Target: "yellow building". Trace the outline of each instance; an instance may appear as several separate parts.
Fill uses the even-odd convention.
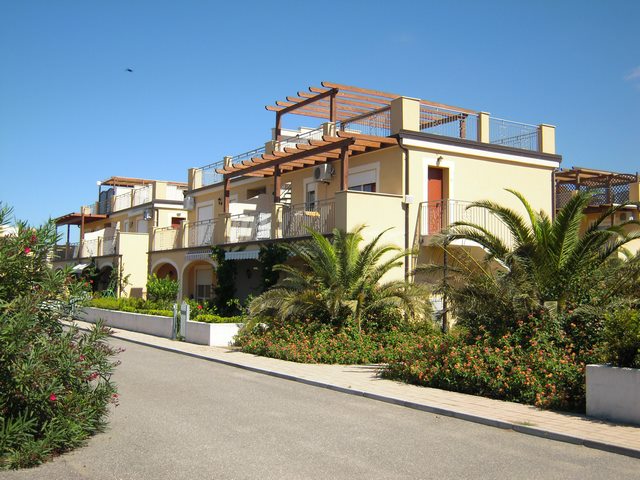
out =
[[[216,281],[211,249],[213,244],[224,247],[227,258],[237,260],[237,297],[259,292],[258,254],[261,245],[305,238],[308,226],[329,235],[334,227],[347,230],[364,223],[369,238],[390,227],[385,241],[419,252],[390,276],[410,278],[414,264],[438,260],[438,253],[429,240],[452,222],[464,219],[479,223],[500,236],[506,236],[505,226],[476,209],[465,209],[470,202],[487,199],[521,208],[506,187],[522,192],[535,209],[553,212],[553,173],[562,159],[555,151],[555,128],[547,124],[531,125],[494,118],[487,113],[366,89],[324,82],[321,87],[313,87],[265,108],[276,113],[272,137],[262,146],[206,166],[190,168],[185,203],[188,219],[178,228],[158,225],[150,234],[149,271],[164,275],[172,273],[179,281],[183,298],[211,299]],[[284,129],[284,121],[295,115],[316,123],[316,128]],[[480,248],[470,245],[459,245],[466,249]]]
[[[66,226],[66,243],[57,246],[54,262],[55,269],[70,264],[76,272],[80,272],[92,264],[101,274],[97,288],[101,290],[107,289],[112,272],[116,271],[123,281],[116,282],[114,294],[138,297],[144,296],[149,267],[148,254],[150,247],[150,232],[159,227],[178,228],[187,216],[183,206],[186,183],[119,177],[112,177],[99,183],[98,200],[93,204],[81,207],[80,212],[68,214],[55,219],[57,227]],[[70,243],[70,228],[73,224],[80,229],[79,242]]]

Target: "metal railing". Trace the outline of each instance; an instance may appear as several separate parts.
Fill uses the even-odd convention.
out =
[[[386,137],[391,134],[391,107],[389,106],[344,120],[337,123],[337,129],[341,131],[364,134],[373,136]]]
[[[118,211],[151,202],[152,198],[152,186],[148,185],[140,188],[136,188],[123,194],[113,197],[113,212]]]
[[[284,138],[277,142],[276,149],[283,152],[286,147],[294,147],[301,144],[309,144],[311,140],[322,140],[324,133],[324,127],[321,127],[301,133],[292,137]]]
[[[539,129],[537,126],[491,117],[489,118],[489,127],[490,143],[498,145],[502,145],[526,150],[535,151],[539,151]]]
[[[422,235],[435,235],[443,232],[449,228],[453,223],[462,221],[472,223],[482,227],[500,239],[509,247],[513,246],[513,238],[507,226],[499,218],[489,211],[483,208],[475,207],[469,208],[473,202],[454,200],[440,200],[421,203],[420,214],[420,230]]]
[[[285,206],[283,210],[282,227],[280,234],[282,238],[287,238],[305,236],[309,235],[307,228],[310,228],[324,234],[331,233],[335,226],[335,199],[329,199],[316,202]]]
[[[420,131],[426,133],[443,136],[473,140],[477,140],[478,122],[478,115],[439,107],[422,104],[420,108]]]
[[[213,244],[215,220],[210,218],[209,220],[205,220],[185,223],[183,228],[186,228],[187,236],[187,247],[210,246]]]
[[[183,231],[181,227],[176,228],[176,227],[169,226],[169,227],[156,228],[153,232],[152,247],[152,251],[159,251],[175,249],[182,247]]]
[[[79,243],[75,242],[75,243],[64,244],[55,246],[54,257],[54,261],[65,261],[72,260],[78,258],[79,247]]]
[[[272,212],[244,212],[246,213],[234,215],[229,218],[229,227],[228,238],[226,238],[227,243],[235,243],[269,239],[271,239],[271,228]]]
[[[223,175],[216,172],[216,169],[224,168],[226,162],[220,161],[198,168],[201,172],[201,186],[206,186],[211,185],[222,182],[223,178]]]

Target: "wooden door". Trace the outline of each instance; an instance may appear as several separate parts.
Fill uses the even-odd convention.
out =
[[[429,167],[428,172],[428,233],[431,234],[439,233],[442,229],[444,225],[444,206],[443,175],[443,169]]]

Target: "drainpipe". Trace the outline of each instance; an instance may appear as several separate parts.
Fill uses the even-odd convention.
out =
[[[409,152],[402,142],[402,138],[399,133],[396,137],[400,148],[403,152],[404,160],[404,176],[403,183],[404,181],[403,189],[404,199],[403,197],[404,219],[405,226],[404,231],[404,249],[407,250],[410,248],[409,237],[410,232],[409,227],[409,205],[406,201],[406,199],[409,194]],[[404,263],[404,275],[405,281],[408,281],[410,277],[410,264],[409,266],[410,256],[406,256]]]

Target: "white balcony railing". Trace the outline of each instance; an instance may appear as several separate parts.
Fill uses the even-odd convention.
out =
[[[421,203],[420,214],[420,228],[422,236],[440,234],[449,228],[456,222],[466,222],[478,225],[485,229],[500,239],[509,247],[513,245],[513,238],[507,226],[495,215],[486,209],[477,207],[472,207],[472,202],[447,199]]]
[[[278,232],[282,238],[289,238],[309,235],[308,227],[309,228],[324,234],[331,233],[335,226],[335,199],[328,199],[330,200],[317,201],[310,204],[309,203],[287,206],[283,210],[282,231]]]

